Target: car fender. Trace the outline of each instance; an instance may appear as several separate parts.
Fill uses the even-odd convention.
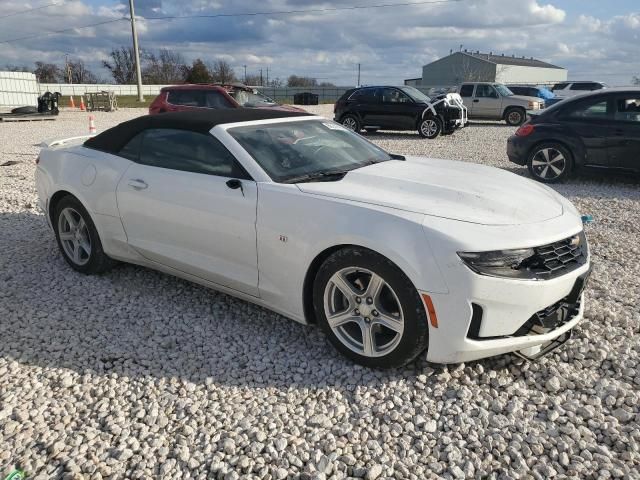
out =
[[[558,143],[566,147],[570,151],[574,163],[574,167],[579,167],[584,165],[586,157],[586,149],[583,142],[580,137],[567,128],[562,128],[562,130],[558,131],[557,125],[549,126],[548,134],[544,124],[535,124],[535,128],[540,130],[537,134],[541,137],[531,146],[527,155],[527,159],[535,147],[543,143]]]
[[[422,222],[424,215],[395,209],[301,192],[295,185],[258,183],[259,192],[257,232],[260,295],[265,302],[289,313],[292,318],[304,321],[303,287],[311,266],[318,257],[329,250],[342,246],[360,246],[374,251],[386,257],[402,270],[419,290],[447,293],[448,289],[423,232]]]

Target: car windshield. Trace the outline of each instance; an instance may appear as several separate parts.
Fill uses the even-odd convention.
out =
[[[494,84],[495,89],[498,91],[501,96],[513,96],[514,94],[509,88],[502,84]]]
[[[281,183],[295,183],[305,181],[338,180],[347,172],[368,165],[392,159],[389,154],[357,134],[331,121],[309,120],[237,127],[227,130],[231,135],[246,150],[274,181]]]
[[[277,104],[270,98],[258,92],[254,92],[243,90],[238,90],[232,93],[232,95],[241,106],[245,107],[268,106],[272,106]]]
[[[430,103],[431,101],[430,97],[429,97],[416,88],[408,86],[400,87],[400,89],[415,101],[423,103]]]

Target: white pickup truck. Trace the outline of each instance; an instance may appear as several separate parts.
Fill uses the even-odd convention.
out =
[[[504,84],[488,82],[467,82],[460,85],[457,89],[468,111],[468,118],[482,119],[505,120],[508,125],[517,126],[525,122],[528,111],[536,111],[542,109],[544,104],[541,98],[515,95]]]

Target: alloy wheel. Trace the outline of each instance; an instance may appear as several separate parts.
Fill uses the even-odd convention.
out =
[[[62,210],[58,218],[58,233],[60,241],[65,253],[76,265],[81,266],[86,264],[89,260],[91,256],[91,239],[88,228],[82,216],[74,208],[68,207]]]
[[[343,120],[342,125],[346,128],[350,130],[355,131],[357,130],[357,122],[355,118],[348,116],[350,117],[347,117]]]
[[[534,155],[531,162],[533,171],[536,176],[546,180],[552,180],[562,175],[566,168],[567,162],[562,152],[554,148],[548,147],[540,150]]]
[[[359,354],[368,357],[377,357],[386,355],[395,349],[401,340],[404,329],[404,314],[398,297],[391,287],[380,275],[362,268],[348,267],[340,270],[332,275],[324,290],[324,309],[328,324],[335,335],[346,347]]]
[[[423,121],[420,127],[423,135],[430,138],[436,135],[438,131],[438,125],[435,120],[431,119]]]

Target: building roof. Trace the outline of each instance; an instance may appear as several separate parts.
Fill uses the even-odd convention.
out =
[[[504,65],[521,66],[542,68],[563,69],[563,68],[531,57],[529,58],[504,55],[495,55],[492,53],[470,52],[455,52],[460,53],[485,61],[492,63]]]
[[[164,128],[186,130],[202,133],[207,133],[216,125],[250,121],[303,116],[312,116],[305,112],[296,112],[264,109],[234,108],[232,109],[211,109],[196,111],[172,112],[154,115],[145,115],[119,124],[87,140],[84,145],[91,148],[111,153],[117,153],[135,136],[142,131],[151,128]]]

